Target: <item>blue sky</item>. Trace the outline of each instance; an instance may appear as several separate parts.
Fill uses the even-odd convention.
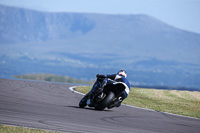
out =
[[[58,12],[77,12],[92,13],[115,14],[144,14],[152,16],[160,20],[173,26],[181,29],[190,31],[200,33],[200,0],[0,0],[0,4],[22,7],[43,11]]]

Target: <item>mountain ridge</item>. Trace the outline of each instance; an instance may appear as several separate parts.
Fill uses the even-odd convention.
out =
[[[110,18],[111,22],[113,21],[117,21],[118,25],[120,25],[121,21],[125,20],[127,23],[127,20],[134,25],[137,32],[136,26],[148,26],[144,29],[152,28],[153,30],[157,29],[158,30],[164,30],[169,32],[171,30],[175,31],[173,30],[177,29],[186,32],[198,35],[200,35],[200,34],[187,31],[183,30],[177,28],[167,24],[153,17],[144,14],[130,15],[109,15],[90,13],[80,13],[66,12],[58,13],[48,12],[44,12],[28,9],[13,7],[0,5],[0,11],[1,19],[5,19],[3,18],[7,15],[10,15],[9,19],[12,19],[12,17],[16,17],[15,20],[10,20],[10,21],[14,21],[12,23],[16,20],[22,20],[28,22],[34,21],[34,19],[40,21],[48,22],[51,24],[56,24],[51,21],[56,21],[58,26],[62,24],[71,30],[73,32],[79,29],[83,32],[85,32],[84,29],[86,25],[86,30],[88,29],[87,24],[93,23],[88,20],[96,19],[99,20],[101,24],[105,22],[105,19],[110,20],[107,18]],[[70,28],[65,24],[64,23],[67,23],[72,25]],[[70,19],[74,19],[74,21],[70,23]],[[105,26],[110,26],[112,27],[112,24],[108,25],[108,24]],[[62,23],[58,23],[60,22],[59,21],[65,21]],[[27,22],[26,24],[22,26],[27,26]],[[129,27],[124,27],[129,29],[131,28]],[[141,24],[144,23],[148,23],[148,25],[146,24]],[[108,28],[108,29],[112,29],[113,28]],[[57,18],[58,20],[57,22],[56,20]],[[69,20],[68,22],[65,20]],[[78,21],[82,21],[81,23]],[[164,24],[164,28],[162,28],[163,26]],[[2,21],[1,24],[3,25]],[[4,18],[6,19],[8,19],[8,18]],[[8,21],[4,21],[7,22],[9,22]],[[38,15],[39,17],[36,16]],[[120,19],[115,19],[118,18]],[[34,23],[37,24],[39,23]],[[83,24],[82,26],[80,25]]]
[[[152,17],[145,15],[109,15],[95,14],[73,13],[49,13],[30,10],[19,8],[9,8],[1,6],[0,15],[1,19],[0,26],[0,44],[13,43],[36,42],[55,40],[66,40],[65,44],[70,45],[73,45],[67,42],[68,40],[82,49],[81,53],[88,52],[84,50],[86,46],[92,51],[106,51],[103,53],[110,53],[105,47],[109,47],[113,48],[113,51],[120,52],[125,55],[128,53],[133,52],[138,56],[143,56],[143,55],[155,57],[161,57],[161,59],[174,59],[175,56],[180,61],[188,60],[186,61],[190,63],[192,58],[193,63],[200,62],[200,56],[199,52],[200,46],[200,34],[184,31],[164,23]],[[127,51],[121,51],[122,44]],[[171,56],[168,54],[170,50]]]

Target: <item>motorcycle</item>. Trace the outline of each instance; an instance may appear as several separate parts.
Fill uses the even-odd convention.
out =
[[[117,103],[118,104],[122,102],[118,99],[120,99],[120,95],[122,94],[126,87],[126,85],[122,82],[115,82],[111,84],[104,86],[105,84],[105,80],[109,80],[106,78],[97,78],[97,79],[93,86],[94,87],[94,91],[91,96],[89,93],[84,96],[79,103],[79,107],[82,108],[84,108],[86,106],[93,107],[97,110],[103,110],[107,107],[109,109],[116,107]]]

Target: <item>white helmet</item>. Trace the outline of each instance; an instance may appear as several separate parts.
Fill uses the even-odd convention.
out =
[[[117,73],[120,75],[124,76],[126,79],[127,76],[126,71],[122,70],[121,70]]]

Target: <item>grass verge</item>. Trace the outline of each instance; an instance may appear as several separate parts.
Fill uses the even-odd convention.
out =
[[[34,129],[20,127],[16,127],[4,125],[0,125],[0,133],[60,133],[58,132],[49,131]]]
[[[166,90],[151,89],[137,88],[136,88],[131,88],[128,98],[123,101],[123,104],[126,104],[139,107],[146,108],[158,111],[171,113],[181,115],[193,117],[200,118],[200,92],[194,91],[193,92],[189,91]],[[80,86],[75,89],[78,91],[86,94],[86,93],[90,91],[91,87],[89,86]]]

